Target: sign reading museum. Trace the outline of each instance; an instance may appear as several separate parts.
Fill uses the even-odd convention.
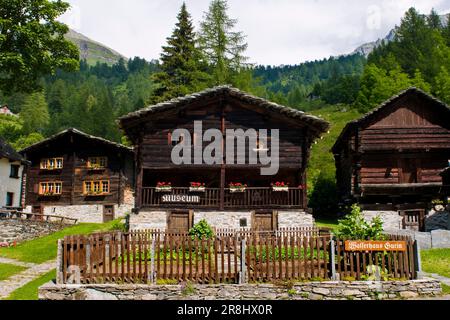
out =
[[[200,201],[200,197],[196,195],[179,195],[167,194],[162,196],[162,203],[199,203]]]

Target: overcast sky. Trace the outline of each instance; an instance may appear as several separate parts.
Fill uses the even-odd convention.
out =
[[[248,49],[247,54],[253,63],[270,65],[297,64],[304,61],[325,58],[334,55],[349,53],[361,44],[384,37],[400,20],[406,10],[413,5],[420,13],[428,13],[433,7],[441,14],[450,12],[450,0],[288,0],[229,0],[229,16],[239,19],[236,29],[242,31],[247,35]],[[66,0],[72,5],[71,11],[65,14],[61,19],[72,28],[81,33],[114,49],[127,57],[139,56],[148,59],[159,58],[161,47],[165,42],[165,38],[171,34],[182,0]],[[196,28],[208,7],[209,0],[186,0],[187,7],[192,16]]]

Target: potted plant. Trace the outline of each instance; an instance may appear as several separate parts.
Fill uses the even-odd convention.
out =
[[[247,184],[237,183],[232,183],[232,181],[229,185],[229,189],[231,193],[241,192],[245,192],[246,188],[247,188]]]
[[[99,170],[104,168],[104,167],[97,163],[90,163],[88,167],[88,169],[93,170]]]
[[[53,196],[54,194],[54,192],[52,191],[49,191],[45,192],[41,195],[46,196]]]
[[[271,183],[272,190],[278,192],[288,192],[289,188],[289,183],[281,182],[274,182],[276,183]]]
[[[189,191],[192,192],[205,192],[205,183],[197,182],[191,182],[190,185]]]
[[[169,182],[158,182],[155,189],[156,192],[170,192],[172,189],[171,183]]]

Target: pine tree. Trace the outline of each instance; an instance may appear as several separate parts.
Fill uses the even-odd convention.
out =
[[[203,70],[202,56],[200,50],[196,47],[195,34],[191,18],[184,2],[177,17],[178,20],[171,36],[167,38],[167,45],[162,47],[161,62],[161,72],[155,74],[154,79],[158,87],[155,91],[152,98],[152,102],[167,100],[174,97],[184,95],[204,88],[208,86],[208,75]]]
[[[48,124],[50,119],[48,111],[48,106],[45,97],[44,93],[40,92],[36,92],[31,94],[25,99],[24,104],[20,113],[20,117],[23,121],[23,133],[28,136],[30,133],[37,132],[42,133]]]
[[[239,73],[248,59],[244,54],[248,46],[245,40],[245,35],[241,32],[232,31],[238,21],[229,17],[227,13],[228,5],[226,0],[212,0],[208,10],[204,15],[204,19],[201,23],[201,28],[199,38],[200,45],[211,67],[215,85],[230,83],[234,83],[233,79],[237,73]]]
[[[427,18],[427,24],[430,28],[438,30],[441,30],[443,26],[442,25],[440,18],[440,17],[437,12],[433,9],[432,9],[429,16]]]

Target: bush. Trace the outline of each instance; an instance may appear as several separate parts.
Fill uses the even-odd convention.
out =
[[[214,233],[211,227],[207,222],[206,220],[202,219],[189,230],[189,234],[193,240],[196,238],[201,239],[199,240],[206,239],[210,239],[214,237]]]
[[[124,218],[118,219],[114,221],[111,227],[111,230],[125,232],[129,231],[128,230],[128,225],[127,221],[128,221],[129,214],[127,214]]]
[[[354,203],[351,208],[351,213],[347,215],[344,219],[340,219],[338,225],[336,235],[339,238],[355,240],[377,240],[384,239],[383,230],[383,223],[380,217],[374,217],[370,223],[365,220],[361,212],[361,209]]]

